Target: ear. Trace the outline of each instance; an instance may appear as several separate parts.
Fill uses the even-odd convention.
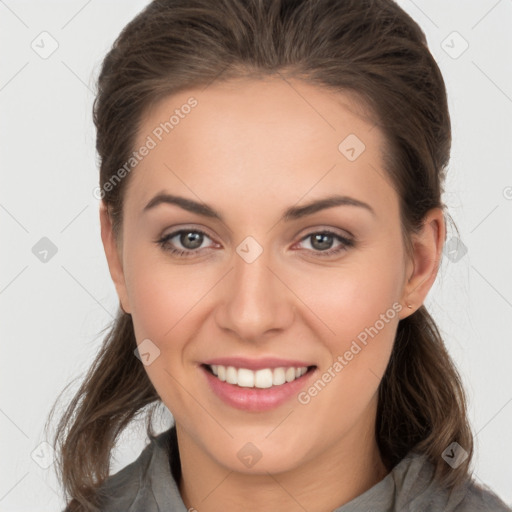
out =
[[[421,230],[411,236],[412,253],[409,257],[406,280],[401,301],[405,306],[401,312],[400,319],[404,318],[415,312],[423,303],[436,278],[441,260],[442,251],[446,235],[446,226],[443,211],[439,208],[434,208],[428,212],[424,219]]]
[[[112,227],[112,222],[110,214],[104,202],[100,202],[100,214],[101,236],[104,249],[106,256],[110,274],[116,288],[121,307],[125,313],[131,313],[129,303],[122,262],[122,248],[115,238]]]

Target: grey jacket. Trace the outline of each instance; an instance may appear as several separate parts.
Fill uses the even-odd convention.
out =
[[[411,452],[399,462],[385,478],[362,494],[332,512],[508,512],[512,510],[491,491],[470,480],[456,492],[447,490],[430,481],[433,469],[432,464],[423,456],[417,453]],[[172,457],[171,428],[151,440],[136,460],[108,479],[102,486],[103,504],[100,510],[107,512],[188,512],[183,502],[174,475],[178,470],[176,465],[171,469],[169,461],[169,449]],[[179,454],[174,454],[175,463],[179,464]],[[269,503],[266,511],[273,510]]]

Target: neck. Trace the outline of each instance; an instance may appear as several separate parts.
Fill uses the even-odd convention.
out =
[[[335,509],[347,503],[379,482],[388,472],[382,460],[375,438],[373,424],[363,432],[358,424],[337,445],[296,467],[281,473],[250,474],[242,473],[226,468],[210,457],[177,425],[177,430],[182,472],[179,484],[181,496],[188,510],[199,510],[203,512],[219,512],[227,510],[248,512],[266,510],[272,503],[272,509],[302,512],[322,512]]]

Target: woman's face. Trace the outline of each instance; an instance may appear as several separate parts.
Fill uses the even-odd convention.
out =
[[[378,387],[389,359],[399,319],[410,313],[405,295],[411,267],[405,255],[399,215],[399,199],[382,166],[383,133],[373,124],[357,114],[358,106],[348,95],[331,93],[303,82],[272,79],[217,83],[168,97],[148,112],[140,128],[136,148],[137,165],[130,174],[125,197],[119,271],[113,275],[124,309],[132,315],[136,336],[149,378],[177,422],[179,439],[216,464],[235,471],[275,473],[297,467],[326,453],[347,456],[373,438]]]

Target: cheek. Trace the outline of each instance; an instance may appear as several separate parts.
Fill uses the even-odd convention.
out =
[[[376,392],[389,360],[393,345],[399,320],[403,265],[399,252],[380,250],[368,253],[355,264],[319,272],[298,293],[307,298],[307,305],[328,329],[321,329],[326,333],[321,339],[328,352],[319,369],[319,380],[310,388],[304,390],[301,403],[315,403],[319,410],[328,403],[332,415],[352,416],[353,421],[368,404]]]
[[[205,297],[216,281],[211,276],[206,276],[198,266],[194,268],[171,264],[160,257],[151,259],[141,251],[133,250],[125,272],[136,340],[139,344],[148,338],[157,348],[157,356],[151,364],[144,366],[149,378],[165,404],[172,411],[188,410],[187,397],[179,384],[186,382],[190,367],[183,364],[187,359],[187,347],[193,339],[203,320],[197,316],[202,312],[200,308],[206,304]]]
[[[338,355],[348,349],[352,340],[359,338],[364,342],[365,332],[375,326],[383,338],[393,339],[395,329],[398,319],[403,279],[403,260],[400,252],[393,248],[385,249],[381,245],[378,249],[365,251],[337,267],[321,267],[308,271],[308,280],[304,279],[304,270],[296,269],[294,275],[290,276],[291,282],[297,283],[296,292],[305,304],[326,327],[324,340],[328,345],[332,354]]]
[[[186,323],[187,317],[200,302],[212,286],[211,279],[200,266],[181,266],[165,260],[162,256],[145,258],[143,252],[136,250],[132,252],[125,271],[128,291],[137,340],[141,337],[154,339],[156,344],[173,335],[177,342],[180,338],[174,335],[181,325]]]

